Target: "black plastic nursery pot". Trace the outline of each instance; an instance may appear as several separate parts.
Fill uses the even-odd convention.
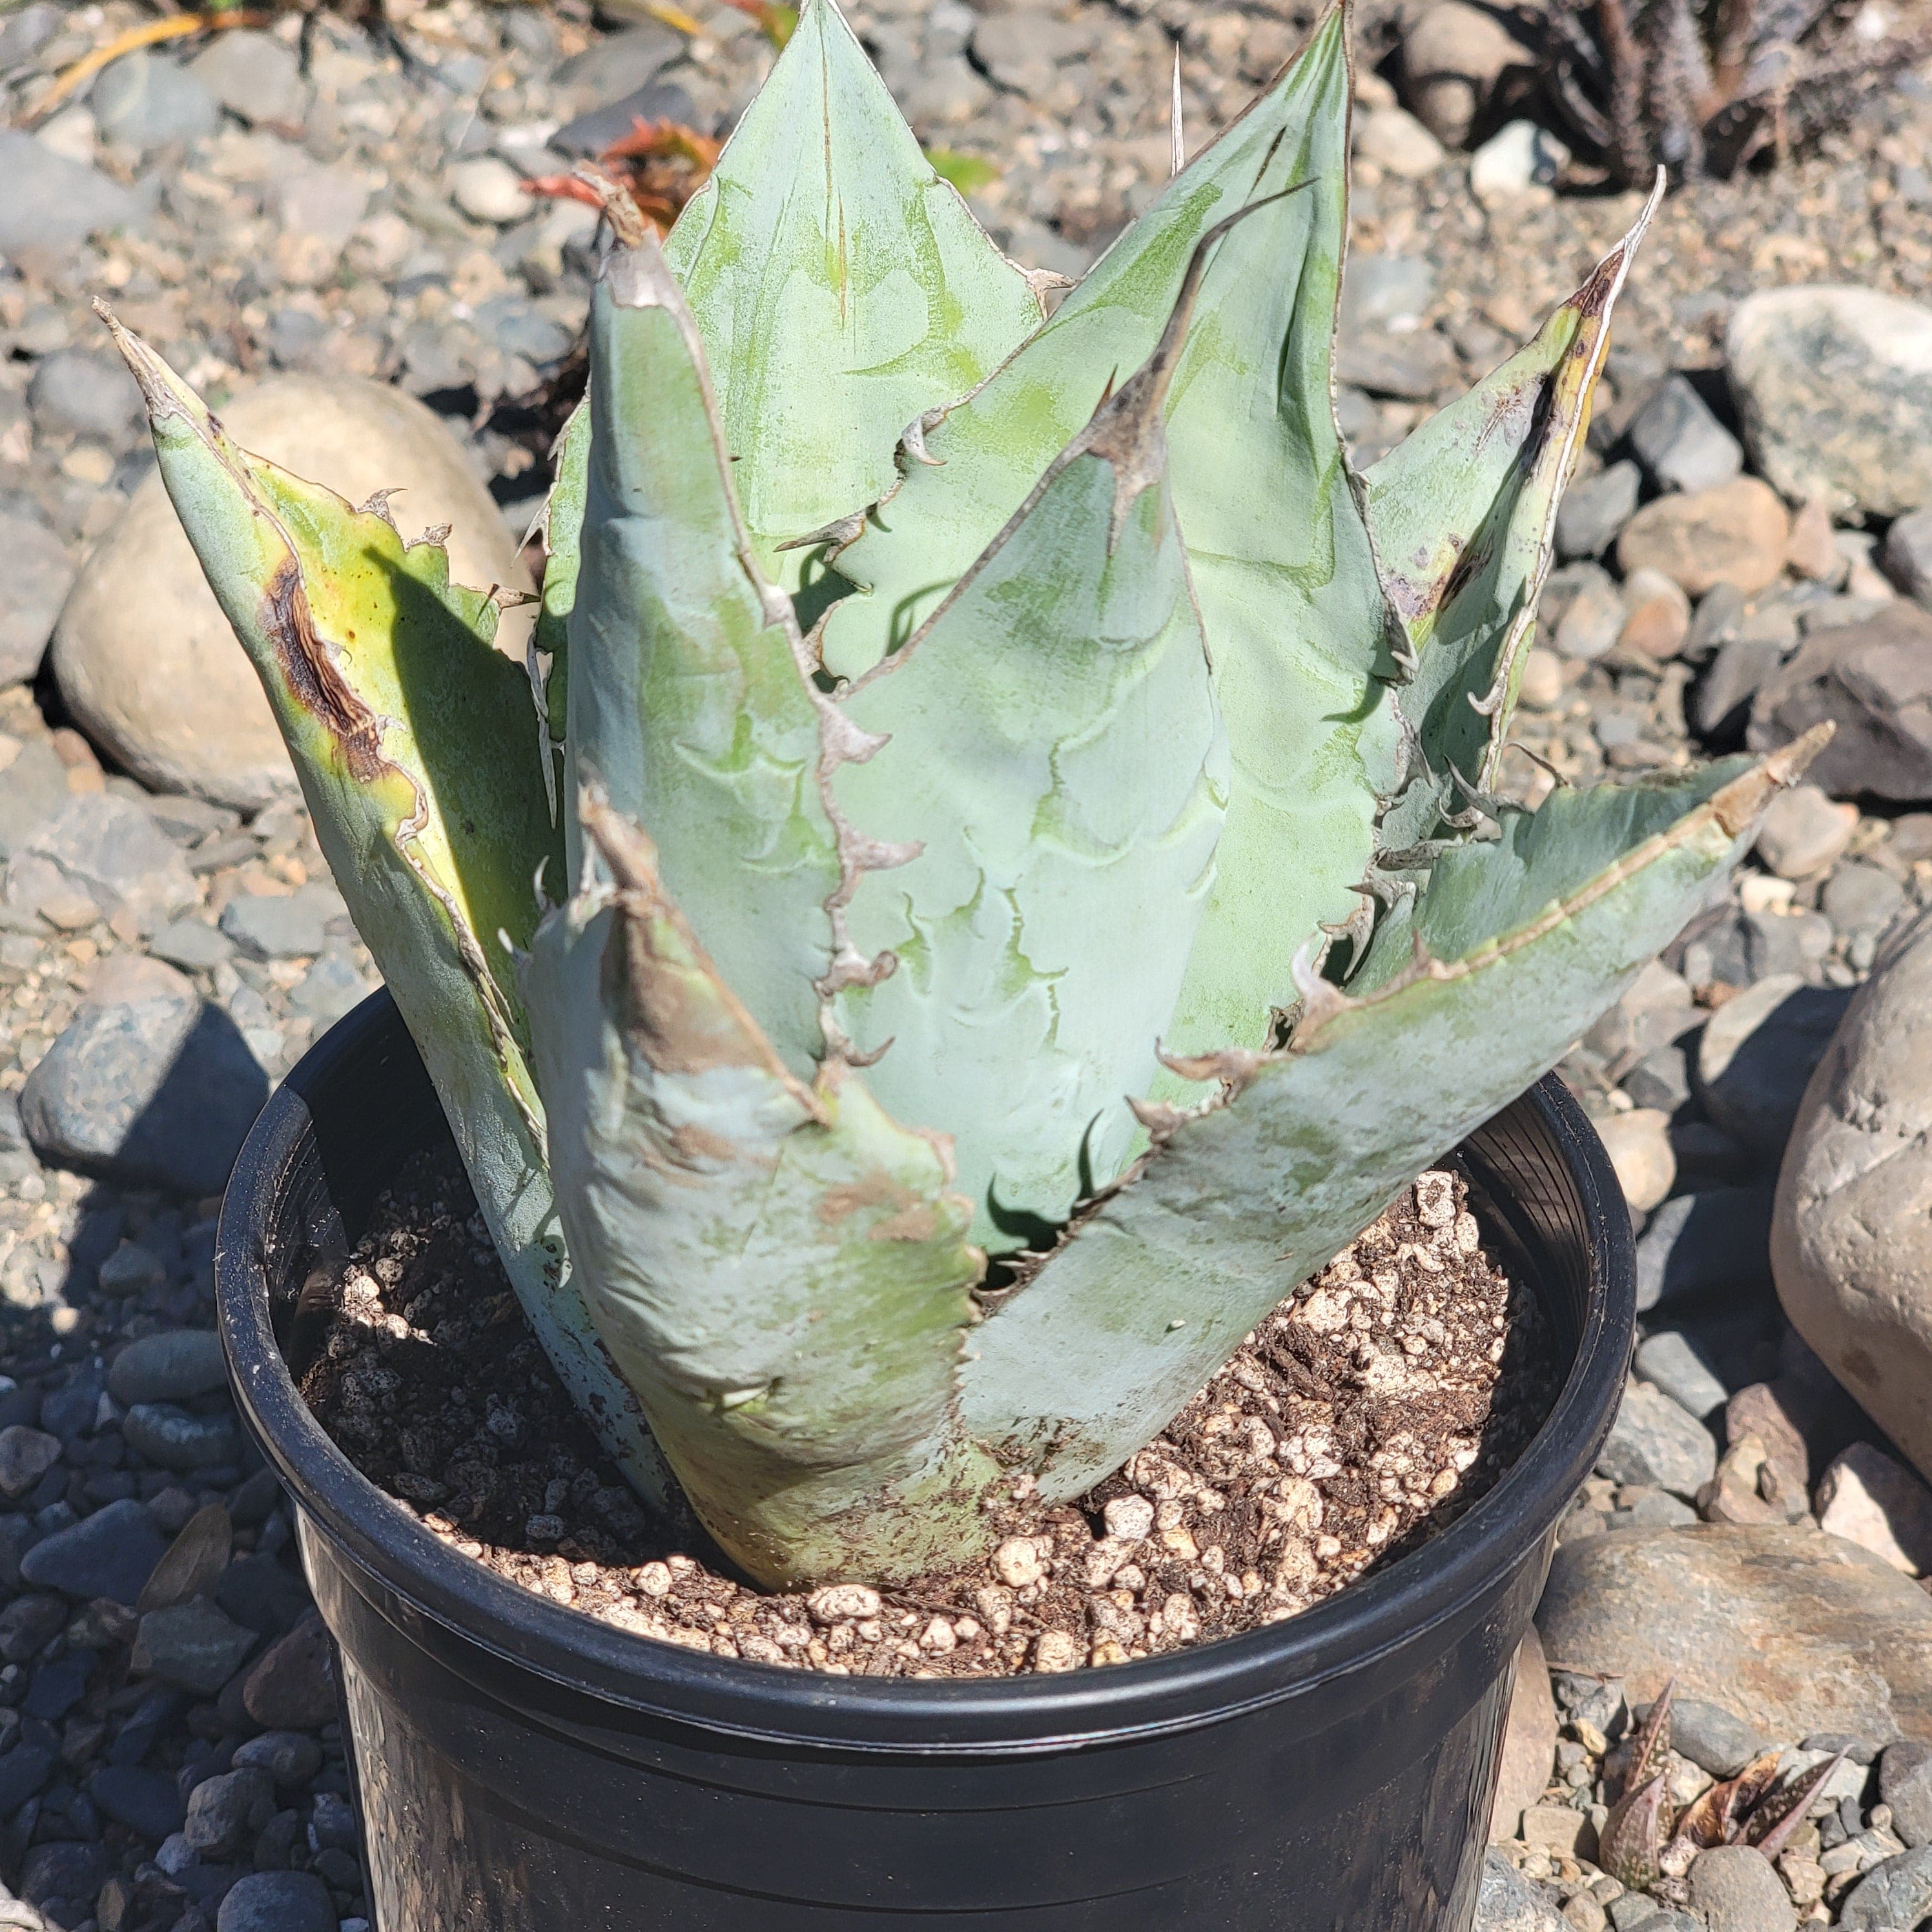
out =
[[[961,1682],[839,1678],[707,1656],[640,1638],[526,1592],[446,1546],[353,1468],[310,1414],[295,1386],[322,1327],[302,1307],[304,1285],[326,1282],[406,1156],[448,1132],[419,1060],[386,994],[377,994],[332,1030],[298,1065],[262,1114],[235,1168],[222,1214],[218,1264],[220,1323],[242,1414],[293,1496],[307,1574],[339,1649],[378,1932],[782,1932],[860,1926],[1138,1932],[1468,1932],[1516,1650],[1541,1589],[1557,1522],[1594,1462],[1621,1393],[1634,1332],[1634,1282],[1629,1218],[1602,1145],[1559,1082],[1546,1078],[1472,1137],[1457,1155],[1487,1235],[1545,1305],[1566,1371],[1552,1414],[1504,1479],[1438,1538],[1300,1616],[1251,1634],[1150,1660],[1057,1676]]]

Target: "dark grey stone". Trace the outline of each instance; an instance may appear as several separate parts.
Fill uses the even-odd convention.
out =
[[[1609,1513],[1606,1527],[1611,1530],[1664,1528],[1682,1526],[1698,1521],[1697,1513],[1690,1504],[1664,1490],[1654,1486],[1624,1485],[1619,1489],[1618,1505]]]
[[[1733,637],[1720,645],[1696,690],[1691,707],[1692,722],[1702,736],[1730,742],[1742,734],[1748,723],[1750,708],[1758,691],[1776,674],[1786,655],[1774,642],[1750,638]]]
[[[129,1409],[122,1422],[122,1434],[131,1450],[160,1467],[182,1472],[212,1466],[232,1460],[238,1447],[234,1426],[226,1416],[200,1416],[164,1402],[138,1402]]]
[[[149,953],[185,970],[210,970],[234,956],[235,942],[217,928],[192,916],[175,920],[160,928],[148,943]]]
[[[1878,560],[1882,570],[1901,592],[1922,604],[1932,604],[1932,508],[1918,508],[1897,518],[1887,532]]]
[[[338,951],[326,950],[318,956],[289,995],[290,1007],[313,1020],[319,1030],[335,1024],[376,990],[376,982],[364,976],[347,956]]]
[[[49,823],[25,837],[9,860],[7,887],[10,902],[17,900],[27,874],[24,862],[34,858],[50,862],[70,890],[92,898],[104,915],[124,904],[146,934],[196,902],[199,893],[179,848],[161,832],[140,806],[116,793],[71,795]]]
[[[237,1625],[206,1599],[199,1598],[150,1612],[142,1617],[132,1654],[132,1670],[203,1696],[214,1696],[239,1668],[257,1642],[256,1634]]]
[[[1827,880],[1820,898],[1820,908],[1837,931],[1849,938],[1876,940],[1883,934],[1908,902],[1904,886],[1888,872],[1862,860],[1841,860]]]
[[[1738,475],[1743,466],[1742,447],[1718,420],[1691,383],[1682,374],[1672,374],[1655,388],[1633,416],[1628,433],[1631,445],[1650,476],[1660,488],[1692,492],[1715,487]]]
[[[1723,645],[1739,634],[1744,614],[1745,600],[1736,586],[1725,581],[1717,585],[1698,602],[1685,642],[1678,655],[1687,662],[1698,665],[1707,662]]]
[[[178,1717],[185,1700],[172,1686],[157,1685],[148,1690],[116,1733],[107,1751],[110,1762],[118,1768],[139,1766]]]
[[[63,1718],[82,1700],[94,1670],[94,1654],[86,1651],[70,1651],[61,1658],[36,1666],[22,1708],[26,1715],[52,1723]]]
[[[26,1662],[40,1652],[68,1620],[68,1607],[58,1596],[28,1594],[15,1596],[0,1612],[0,1660],[11,1664]]]
[[[1436,278],[1435,267],[1424,256],[1361,253],[1351,254],[1346,266],[1340,313],[1341,329],[1385,325],[1400,317],[1418,317],[1426,311],[1435,292]]]
[[[1702,1422],[1725,1405],[1729,1393],[1706,1347],[1681,1330],[1665,1329],[1647,1336],[1636,1350],[1635,1363],[1638,1374],[1658,1387],[1687,1413]]]
[[[1698,1064],[1698,1091],[1706,1112],[1716,1124],[1769,1162],[1780,1157],[1813,1071],[1822,1058],[1852,998],[1851,989],[1780,983],[1783,992],[1770,984],[1759,986],[1715,1016],[1707,1028]],[[1740,1039],[1736,1030],[1749,1026]]]
[[[64,1441],[93,1430],[106,1382],[104,1373],[98,1361],[87,1361],[42,1398],[39,1414],[40,1427]]]
[[[1640,475],[1636,464],[1622,459],[1594,475],[1574,483],[1564,495],[1558,512],[1555,540],[1558,556],[1566,560],[1598,557],[1604,553],[1635,512],[1640,490]]]
[[[250,1767],[216,1775],[196,1784],[189,1798],[182,1832],[188,1841],[204,1860],[220,1861],[237,1856],[275,1814],[272,1780],[262,1770]]]
[[[92,233],[120,229],[134,221],[142,206],[140,198],[87,164],[61,156],[24,130],[0,129],[0,178],[8,190],[0,198],[0,255],[75,242]]]
[[[1696,1699],[1673,1700],[1671,1712],[1671,1744],[1675,1750],[1716,1778],[1735,1777],[1770,1744],[1756,1729],[1722,1706]]]
[[[1596,1466],[1600,1474],[1619,1484],[1651,1485],[1690,1499],[1714,1474],[1718,1446],[1710,1431],[1660,1390],[1642,1382],[1630,1383]]]
[[[240,824],[240,815],[236,810],[188,794],[164,794],[148,795],[145,804],[151,818],[166,835],[184,847],[192,847],[214,834],[236,832]]]
[[[1932,800],[1932,614],[1903,598],[1884,606],[1864,621],[1821,630],[1807,637],[1794,657],[1761,687],[1754,698],[1748,740],[1752,748],[1766,752],[1793,740],[1816,722],[1830,719],[1838,730],[1806,773],[1808,781],[1835,796],[1870,794],[1901,803]]]
[[[632,132],[634,119],[688,121],[692,104],[686,90],[673,83],[646,83],[604,106],[597,106],[567,122],[550,136],[549,146],[559,153],[572,157],[595,157],[616,140]]]
[[[219,1335],[213,1330],[182,1329],[163,1331],[140,1337],[121,1350],[107,1370],[107,1390],[124,1407],[148,1402],[184,1401],[224,1387],[227,1376]]]
[[[166,1547],[166,1540],[147,1510],[137,1502],[127,1500],[111,1502],[69,1528],[57,1531],[34,1545],[21,1559],[21,1575],[29,1583],[84,1600],[104,1596],[131,1607]]]
[[[1932,1844],[1884,1861],[1863,1877],[1844,1898],[1838,1923],[1842,1932],[1914,1932],[1932,1910]]]
[[[220,120],[219,103],[198,76],[166,56],[145,50],[124,56],[110,65],[94,80],[87,100],[104,138],[142,152],[194,140],[213,131]]]
[[[312,1874],[267,1871],[242,1877],[223,1898],[216,1923],[216,1932],[337,1932],[338,1918],[326,1886]]]
[[[1429,400],[1440,390],[1460,380],[1453,347],[1439,332],[1429,328],[1400,336],[1365,329],[1338,339],[1335,357],[1335,380],[1352,385],[1371,394],[1406,400]]]
[[[233,1022],[218,1008],[166,993],[110,1005],[84,1006],[34,1070],[22,1091],[21,1116],[36,1152],[52,1163],[201,1198],[218,1193],[267,1092],[267,1078]]]
[[[1656,1048],[1634,1065],[1619,1082],[1637,1107],[1675,1113],[1690,1100],[1691,1086],[1687,1055],[1682,1047],[1671,1042]]]
[[[321,1768],[323,1753],[319,1743],[302,1732],[290,1731],[269,1731],[237,1746],[232,1761],[236,1768],[254,1768],[268,1773],[278,1787],[290,1788],[304,1786]],[[354,1848],[352,1817],[350,1848]]]
[[[330,921],[347,919],[346,907],[339,894],[331,886],[310,884],[284,896],[241,896],[231,901],[221,914],[220,930],[249,956],[262,960],[314,956],[322,950]]]
[[[228,1565],[216,1587],[215,1598],[226,1615],[264,1636],[278,1636],[292,1628],[312,1606],[309,1593],[302,1582],[270,1557],[252,1554],[237,1558]]]
[[[161,1772],[111,1763],[96,1771],[88,1780],[88,1795],[104,1813],[147,1838],[159,1840],[182,1828],[185,1810],[174,1778]]]
[[[22,1743],[0,1757],[0,1816],[11,1817],[26,1802],[44,1788],[52,1772],[55,1752],[44,1747]]]
[[[45,358],[38,364],[26,392],[38,429],[49,435],[88,435],[116,446],[128,439],[143,414],[140,389],[120,357],[105,351],[74,347]]]
[[[52,0],[35,0],[10,16],[0,26],[0,73],[7,72],[31,59],[58,31],[63,10]]]
[[[31,680],[38,669],[58,615],[74,580],[74,568],[58,536],[37,520],[8,511],[0,511],[0,554],[7,558],[7,596],[0,603],[0,686]]]
[[[25,1856],[18,1887],[21,1895],[36,1906],[50,1905],[56,1899],[64,1900],[74,1912],[74,1923],[92,1906],[94,1898],[112,1868],[112,1862],[104,1846],[70,1839],[36,1845]]]
[[[345,1795],[320,1792],[314,1799],[309,1828],[309,1840],[314,1848],[355,1851],[358,1844],[356,1816]]]
[[[572,331],[520,296],[507,294],[489,298],[477,306],[472,320],[477,331],[506,356],[518,356],[538,367],[560,360],[569,350],[574,339]]]
[[[1769,1241],[1772,1198],[1768,1189],[1720,1188],[1674,1198],[1656,1209],[1637,1245],[1638,1305],[1640,1310],[1682,1306],[1721,1296],[1771,1293]]]
[[[1879,1798],[1893,1810],[1893,1830],[1908,1848],[1916,1849],[1932,1844],[1932,1744],[1910,1740],[1888,1745],[1880,1760]]]
[[[654,79],[659,71],[684,54],[685,41],[676,32],[655,22],[645,22],[603,38],[562,62],[554,73],[554,82],[560,88],[578,91],[595,106],[619,103]],[[620,132],[628,130],[628,118]]]

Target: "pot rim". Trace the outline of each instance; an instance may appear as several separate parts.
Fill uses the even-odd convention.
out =
[[[218,1321],[232,1385],[244,1420],[309,1522],[418,1616],[449,1630],[508,1666],[632,1714],[761,1741],[924,1756],[998,1749],[1017,1754],[1193,1729],[1304,1694],[1420,1642],[1493,1592],[1541,1544],[1592,1471],[1627,1373],[1635,1315],[1634,1243],[1618,1182],[1587,1116],[1555,1075],[1546,1076],[1513,1104],[1540,1115],[1562,1149],[1582,1205],[1591,1255],[1589,1296],[1571,1367],[1545,1421],[1502,1479],[1448,1529],[1382,1570],[1278,1623],[1159,1658],[1066,1674],[966,1680],[844,1677],[698,1653],[626,1631],[525,1589],[448,1546],[361,1472],[329,1438],[296,1390],[274,1333],[260,1222],[311,1130],[309,1096],[357,1078],[386,1034],[414,1052],[389,994],[380,990],[328,1030],[278,1087],[246,1138],[222,1202],[215,1256]]]

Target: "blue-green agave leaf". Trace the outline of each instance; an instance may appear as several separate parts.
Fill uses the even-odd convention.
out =
[[[709,952],[728,962],[734,988],[794,1075],[807,1076],[820,1050],[819,986],[833,962],[829,901],[842,884],[838,842],[820,792],[823,698],[812,688],[790,599],[763,578],[742,524],[699,337],[683,297],[647,226],[637,221],[607,260],[593,298],[590,336],[590,439],[576,597],[568,623],[568,748],[574,773],[604,788],[615,810],[640,825],[662,853],[665,882]],[[583,853],[572,843],[570,884],[581,883]]]
[[[962,1396],[967,1428],[1003,1458],[1031,1461],[1049,1498],[1074,1496],[1160,1431],[1271,1308],[1330,1259],[1413,1178],[1547,1070],[1697,909],[1712,881],[1739,854],[1772,795],[1801,773],[1817,746],[1804,740],[1742,773],[1733,763],[1680,778],[1553,794],[1538,813],[1506,813],[1499,840],[1458,847],[1438,864],[1415,922],[1418,948],[1405,970],[1355,998],[1300,970],[1304,1010],[1285,1052],[1223,1054],[1189,1072],[1222,1076],[1238,1096],[1199,1111],[1150,1116],[1160,1142],[1138,1177],[1105,1200],[975,1335]]]
[[[1125,1166],[1139,1129],[1125,1100],[1156,1072],[1155,1042],[1172,1010],[1209,891],[1227,798],[1227,750],[1168,484],[1163,400],[1185,334],[1203,253],[1152,358],[1098,410],[918,634],[842,694],[838,709],[860,736],[833,778],[841,814],[862,836],[898,844],[895,864],[857,875],[845,916],[853,972],[835,1007],[840,1028],[869,1065],[874,1090],[902,1117],[943,1125],[953,1135],[962,1186],[978,1209],[974,1237],[995,1250],[1023,1246]]]
[[[1378,673],[1393,675],[1388,617],[1330,404],[1331,344],[1346,226],[1349,67],[1346,20],[1337,8],[1258,100],[1169,184],[1020,351],[923,436],[923,452],[838,566],[868,589],[834,606],[826,622],[824,658],[835,673],[857,676],[911,634],[1079,428],[1118,372],[1143,362],[1164,326],[1193,250],[1208,228],[1241,207],[1289,188],[1302,190],[1235,230],[1216,249],[1174,380],[1168,410],[1172,499],[1189,552],[1217,692],[1230,730],[1232,785],[1215,880],[1168,1034],[1180,1048],[1262,1043],[1272,1006],[1288,997],[1285,962],[1320,922],[1346,917],[1372,851],[1376,800],[1394,790],[1398,772],[1394,720],[1381,702]]]
[[[1451,769],[1480,791],[1493,789],[1552,548],[1556,512],[1584,445],[1594,385],[1607,352],[1614,305],[1658,200],[1654,194],[1626,236],[1526,347],[1459,400],[1432,418],[1367,472],[1366,507],[1388,597],[1403,628],[1414,668],[1397,700],[1416,732],[1430,784],[1450,810],[1457,801],[1443,786]]]
[[[683,211],[665,244],[668,260],[686,291],[719,385],[724,434],[755,554],[762,568],[791,589],[808,551],[781,556],[779,547],[860,510],[891,486],[896,444],[908,424],[969,391],[1040,322],[1040,303],[1025,273],[993,247],[955,189],[936,174],[832,0],[806,0],[796,30],[704,184]]]
[[[726,1551],[754,1576],[775,1586],[845,1576],[876,1582],[941,1567],[976,1533],[978,1499],[998,1468],[958,1436],[954,1383],[984,1258],[964,1238],[971,1205],[951,1190],[943,1142],[896,1124],[844,1062],[830,1063],[808,1086],[787,1070],[662,888],[648,840],[589,794],[578,807],[593,855],[578,895],[544,918],[524,964],[538,1082],[549,1109],[550,1156],[566,1228],[596,1321],[694,1508]]]
[[[560,1376],[628,1476],[648,1498],[662,1498],[664,1472],[632,1396],[603,1351],[569,1274],[544,1159],[542,1122],[527,1064],[527,1022],[501,937],[526,940],[536,922],[532,878],[556,853],[525,673],[492,646],[497,608],[489,596],[449,583],[446,552],[430,542],[405,544],[379,503],[362,509],[241,449],[152,350],[114,324],[116,340],[143,388],[164,482],[217,598],[257,670],[297,770],[320,844],[428,1067],[514,1288]]]

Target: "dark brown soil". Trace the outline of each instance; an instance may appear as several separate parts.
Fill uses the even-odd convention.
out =
[[[836,1585],[808,1595],[768,1594],[737,1580],[694,1524],[672,1532],[648,1519],[580,1419],[524,1323],[459,1168],[421,1158],[403,1174],[343,1276],[334,1323],[302,1393],[346,1455],[442,1539],[521,1586],[642,1635],[722,1655],[848,1674],[980,1676],[1124,1661],[1249,1630],[1292,1615],[1435,1534],[1490,1487],[1532,1436],[1552,1402],[1556,1381],[1539,1310],[1486,1256],[1457,1180],[1428,1174],[1299,1298],[1282,1304],[1166,1432],[1076,1506],[1005,1505],[989,1561],[895,1591]]]

